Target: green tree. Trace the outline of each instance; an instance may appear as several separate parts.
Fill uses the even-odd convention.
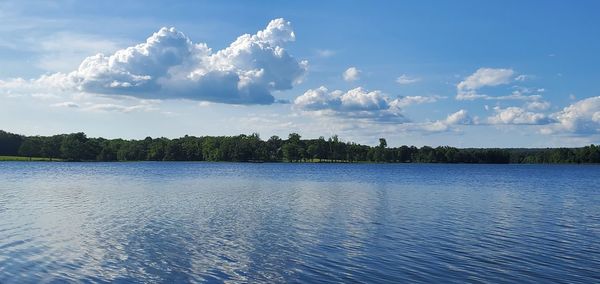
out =
[[[60,157],[61,151],[60,152],[61,142],[63,138],[61,135],[56,135],[54,136],[42,138],[41,145],[40,153],[42,157],[45,157],[51,159]]]
[[[24,139],[19,148],[18,153],[21,156],[29,157],[30,161],[32,157],[37,156],[42,156],[40,155],[41,149],[41,140],[37,137],[28,137]]]
[[[288,139],[284,145],[282,146],[282,150],[284,158],[289,161],[294,162],[301,161],[299,160],[303,157],[301,155],[302,151],[300,143],[300,138],[302,137],[298,134],[297,133],[293,133],[289,134]]]
[[[267,153],[269,158],[268,159],[272,161],[280,161],[283,157],[282,149],[283,141],[279,136],[274,135],[268,139],[266,143]]]
[[[63,138],[60,149],[62,158],[73,161],[80,161],[84,159],[86,149],[85,148],[85,142],[87,142],[87,138],[85,134],[80,132],[81,133],[76,133],[65,135]]]
[[[0,130],[0,155],[5,155],[14,156],[18,155],[19,149],[24,138],[20,135],[10,133]]]

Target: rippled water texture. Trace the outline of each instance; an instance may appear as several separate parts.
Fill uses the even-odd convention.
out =
[[[53,282],[218,282],[359,282],[396,283],[409,282],[515,282],[592,283],[600,280],[600,167],[596,166],[319,164],[158,163],[0,163],[0,283]]]

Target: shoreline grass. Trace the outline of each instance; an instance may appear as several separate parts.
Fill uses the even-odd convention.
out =
[[[52,158],[53,159],[41,157],[33,157],[13,156],[0,156],[0,161],[18,161],[27,162],[34,161],[38,162],[43,161],[43,162],[54,161],[63,161],[62,159]]]

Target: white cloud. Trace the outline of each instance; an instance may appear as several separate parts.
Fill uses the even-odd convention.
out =
[[[488,122],[491,124],[521,125],[541,125],[548,124],[554,121],[546,115],[542,113],[529,112],[519,107],[508,107],[503,109],[499,107],[494,108],[496,115],[488,118]]]
[[[208,107],[213,105],[213,103],[205,101],[202,101],[198,103],[198,106],[203,107]]]
[[[406,122],[407,120],[401,112],[398,99],[393,100],[379,91],[368,91],[360,87],[344,92],[339,90],[329,91],[325,86],[318,87],[320,88],[307,90],[304,94],[296,98],[294,102],[294,107],[299,110],[320,116],[333,116],[349,118],[362,119],[384,122]]]
[[[447,131],[453,127],[451,126],[462,125],[467,125],[474,124],[477,122],[469,116],[467,110],[462,109],[454,113],[450,114],[443,120],[438,120],[433,122],[418,124],[418,128],[430,132],[440,132]]]
[[[495,86],[509,83],[512,76],[513,76],[514,72],[512,69],[506,69],[498,68],[500,69],[490,68],[479,68],[476,72],[469,76],[463,81],[462,81],[456,86],[460,90],[475,90],[487,86]]]
[[[456,99],[461,100],[468,100],[492,98],[490,96],[478,94],[477,90],[484,87],[489,87],[507,84],[510,82],[514,74],[513,69],[493,68],[481,68],[457,84],[457,94]]]
[[[74,102],[62,102],[58,103],[55,103],[50,106],[54,107],[58,107],[75,108],[79,108],[80,106],[80,105]]]
[[[597,96],[578,101],[564,108],[563,110],[552,115],[554,119],[558,122],[557,124],[542,130],[542,133],[548,134],[555,133],[589,134],[595,134],[600,133],[600,96]]]
[[[437,96],[403,96],[405,97],[401,97],[396,100],[394,100],[395,104],[399,107],[406,107],[412,105],[418,104],[433,103],[437,102],[440,99],[444,99],[447,97]]]
[[[32,79],[26,80],[22,78],[16,78],[5,80],[0,80],[0,95],[15,96],[23,95],[34,96],[37,94],[46,94],[50,96],[61,93],[67,90],[74,90],[75,85],[72,81],[68,80],[68,75],[61,73],[56,73],[48,75],[43,75],[36,79]]]
[[[290,23],[282,19],[276,19],[271,21],[265,29],[253,35],[246,34],[239,37],[225,49],[214,52],[204,43],[195,44],[186,36],[173,28],[162,28],[143,43],[117,51],[111,55],[99,54],[85,58],[78,69],[67,74],[59,73],[32,80],[23,80],[13,89],[34,88],[56,86],[73,91],[111,95],[124,95],[142,98],[165,99],[186,99],[235,104],[270,104],[276,101],[271,92],[290,89],[301,80],[307,69],[307,61],[298,61],[287,53],[283,45],[296,39]],[[0,90],[10,90],[14,81],[0,82]]]
[[[112,100],[110,98],[106,98],[102,100],[87,101],[84,103],[78,103],[70,101],[62,102],[55,103],[50,105],[51,107],[62,108],[68,108],[77,109],[83,112],[120,112],[127,113],[139,111],[147,112],[152,111],[158,111],[159,109],[156,105],[156,101],[148,100],[134,100],[135,104],[128,105],[120,103],[106,102]]]
[[[406,85],[415,83],[421,80],[419,79],[421,78],[411,77],[405,74],[403,74],[397,78],[396,81],[398,84],[402,85]]]
[[[328,58],[333,56],[337,53],[335,51],[327,49],[317,49],[316,52],[318,57],[324,58]]]
[[[447,125],[448,124],[451,125],[464,124],[471,124],[473,121],[466,110],[462,109],[450,115],[449,114],[445,121]]]
[[[411,105],[429,103],[433,103],[446,97],[434,96],[407,96],[393,99],[379,91],[368,91],[360,87],[345,92],[340,90],[329,91],[326,87],[322,86],[316,89],[309,89],[302,95],[296,98],[294,102],[294,108],[313,115],[357,119],[366,120],[374,122],[386,122],[404,123],[410,121],[402,114],[402,109]]]
[[[522,74],[520,76],[519,74],[516,78],[515,76],[515,81],[519,81],[522,82],[527,80],[531,77],[530,76]]]
[[[458,100],[473,100],[477,99],[490,100],[511,100],[534,101],[538,101],[543,98],[541,94],[545,92],[545,89],[542,88],[534,89],[518,86],[513,86],[514,89],[510,95],[492,96],[484,94],[480,94],[475,91],[477,90],[470,90],[463,92],[458,91],[456,98]]]
[[[344,80],[349,82],[358,80],[361,72],[361,70],[360,70],[355,67],[351,67],[344,71],[344,72],[342,75]]]
[[[461,93],[457,94],[456,99],[459,100],[473,100],[477,99],[490,100],[496,100],[500,101],[505,100],[511,100],[532,101],[541,100],[543,96],[539,95],[525,95],[521,93],[517,92],[513,92],[513,93],[509,95],[499,96],[491,96],[472,92],[470,93]]]
[[[476,92],[459,92],[456,97],[457,100],[467,100],[486,99],[491,99],[491,97],[486,95],[477,94]]]
[[[151,105],[143,104],[128,106],[118,104],[105,103],[101,104],[92,104],[81,109],[85,111],[96,112],[119,112],[128,113],[138,111],[145,111],[143,112],[159,110]]]
[[[549,109],[551,105],[550,102],[546,101],[533,101],[526,103],[526,105],[525,105],[528,110],[537,111],[542,111],[547,110]]]

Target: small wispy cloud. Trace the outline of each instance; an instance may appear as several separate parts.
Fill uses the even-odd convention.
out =
[[[350,67],[343,72],[342,76],[345,81],[349,82],[358,80],[362,71],[355,67]]]
[[[421,79],[416,77],[412,77],[405,74],[403,74],[397,78],[396,81],[398,84],[402,85],[406,85],[415,83],[420,81]]]
[[[58,107],[75,108],[79,108],[80,106],[80,105],[74,102],[59,102],[61,103],[56,103],[49,105],[52,107]]]
[[[504,68],[480,68],[470,75],[456,85],[457,92],[456,99],[459,100],[475,100],[479,99],[488,100],[515,100],[536,101],[542,99],[541,93],[545,91],[543,88],[533,89],[527,88],[520,86],[513,86],[514,89],[510,95],[494,96],[480,93],[479,90],[485,87],[493,87],[502,85],[506,85],[512,82],[522,82],[532,77],[528,75],[519,75],[515,77],[515,70]]]
[[[83,111],[100,112],[117,112],[128,113],[138,111],[146,112],[151,111],[155,111],[159,109],[154,106],[143,104],[139,105],[135,105],[129,106],[116,104],[104,103],[102,104],[93,104],[82,108]]]
[[[337,53],[333,50],[327,49],[317,49],[316,52],[317,56],[323,58],[328,58],[333,56]]]
[[[479,68],[476,72],[470,75],[462,81],[458,83],[457,88],[459,95],[463,93],[473,93],[477,90],[483,87],[490,86],[496,86],[509,83],[514,73],[513,69],[495,68]]]

